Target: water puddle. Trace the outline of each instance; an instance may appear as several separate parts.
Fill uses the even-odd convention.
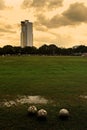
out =
[[[6,101],[2,103],[2,105],[7,107],[16,106],[18,104],[14,101]]]
[[[11,100],[9,101],[5,100],[2,104],[4,106],[8,107],[20,105],[25,104],[47,104],[48,102],[48,100],[43,97],[39,96],[18,96],[15,100]]]
[[[87,99],[87,95],[80,95],[79,97],[83,99]]]
[[[24,96],[22,97],[21,97],[15,101],[19,102],[17,103],[26,104],[24,103],[31,104],[31,103],[38,104],[47,104],[48,100],[40,96]]]

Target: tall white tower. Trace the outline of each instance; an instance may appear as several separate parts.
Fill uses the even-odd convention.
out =
[[[23,21],[21,21],[21,47],[25,47],[28,46],[32,47],[33,45],[33,24],[27,20]]]

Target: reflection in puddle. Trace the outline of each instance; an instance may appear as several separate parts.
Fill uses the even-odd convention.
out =
[[[9,107],[18,105],[18,104],[22,105],[20,104],[47,104],[48,102],[48,100],[43,97],[39,96],[18,96],[18,98],[14,100],[7,101],[3,102],[3,106]]]
[[[3,101],[3,106],[10,107],[14,105],[16,105],[18,104],[14,101],[5,101],[4,103]]]
[[[20,98],[16,100],[18,103],[25,104],[25,103],[30,104],[32,103],[37,104],[47,104],[48,100],[40,96],[24,96],[22,97],[18,97]]]
[[[80,98],[87,99],[87,95],[80,95]]]

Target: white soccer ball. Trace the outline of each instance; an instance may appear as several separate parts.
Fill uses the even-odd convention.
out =
[[[40,118],[46,118],[47,116],[47,111],[45,109],[41,109],[37,112],[37,116]]]
[[[64,108],[62,109],[60,109],[59,113],[59,117],[63,119],[65,119],[69,117],[69,115],[70,115],[68,110]]]
[[[34,106],[30,106],[28,109],[28,113],[31,114],[35,114],[37,112],[37,108]]]

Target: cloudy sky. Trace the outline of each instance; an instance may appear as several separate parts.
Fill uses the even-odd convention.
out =
[[[38,47],[44,44],[54,44],[60,47],[71,47],[77,45],[87,45],[87,0],[0,0],[0,45],[1,47],[6,45],[19,46],[20,46],[20,34],[21,30],[20,23],[22,20],[28,20],[33,23],[34,44],[34,46]]]

